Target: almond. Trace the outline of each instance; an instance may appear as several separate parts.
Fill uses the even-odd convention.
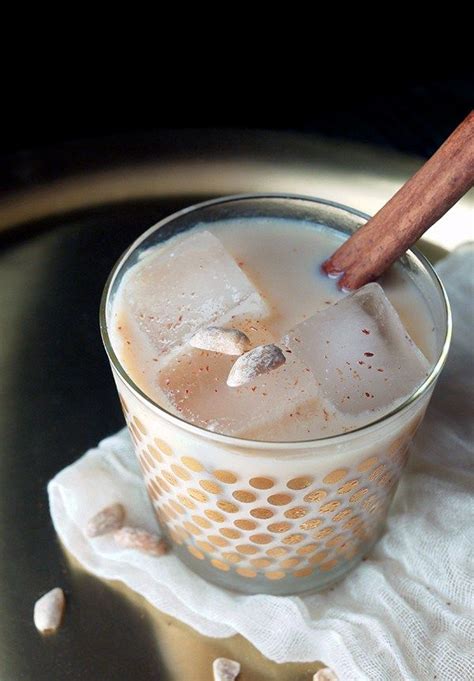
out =
[[[273,344],[259,346],[240,356],[236,361],[231,369],[227,379],[227,385],[231,387],[237,387],[245,384],[255,379],[259,376],[270,372],[278,368],[284,364],[286,359],[281,349],[277,346]]]
[[[60,626],[65,607],[65,598],[63,590],[59,586],[49,591],[36,601],[34,608],[34,623],[36,627],[41,633],[46,634],[54,633]]]
[[[125,517],[125,509],[121,504],[117,503],[106,507],[91,518],[88,522],[86,528],[86,533],[88,537],[97,537],[118,529],[122,527]]]
[[[127,526],[118,529],[114,533],[114,539],[117,545],[124,548],[136,549],[144,553],[156,556],[161,556],[168,552],[167,543],[156,535],[141,529]]]
[[[338,681],[338,678],[335,673],[331,669],[326,667],[319,670],[313,677],[313,681]]]
[[[214,326],[209,326],[198,331],[193,335],[189,342],[192,347],[228,355],[241,355],[250,348],[250,341],[245,333],[237,329],[230,328],[230,329]]]
[[[233,660],[225,658],[216,658],[213,663],[213,671],[214,681],[235,681],[240,672],[241,666],[239,663]]]

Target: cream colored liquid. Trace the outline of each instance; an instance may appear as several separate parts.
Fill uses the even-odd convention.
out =
[[[287,220],[250,219],[234,220],[198,226],[192,232],[206,229],[219,239],[238,265],[259,291],[270,309],[270,315],[266,318],[263,341],[256,336],[256,342],[271,342],[264,337],[268,331],[276,340],[297,324],[343,297],[335,282],[321,273],[320,264],[334,252],[343,239],[336,231],[320,226]],[[115,351],[133,381],[156,402],[170,410],[170,404],[160,387],[159,360],[153,351],[141,342],[140,335],[127,313],[123,301],[123,289],[142,265],[140,261],[125,277],[113,303],[110,334]],[[421,294],[407,273],[396,265],[380,281],[387,296],[396,309],[407,331],[430,362],[434,359],[435,336],[430,312]],[[288,439],[307,439],[307,432],[312,437],[334,434],[334,430],[325,433],[326,424],[315,424],[310,428],[305,428],[300,432],[288,432]],[[170,240],[175,243],[187,238],[191,231]],[[282,423],[278,439],[285,440],[285,427]],[[337,423],[336,433],[345,430],[343,423]],[[266,439],[266,432],[258,433],[258,438]],[[170,242],[154,248],[167,248]],[[214,428],[204,422],[205,427]]]

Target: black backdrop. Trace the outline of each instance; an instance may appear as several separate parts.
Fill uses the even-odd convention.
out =
[[[383,78],[366,70],[342,78],[332,75],[324,77],[317,73],[313,79],[293,81],[292,77],[267,79],[267,74],[254,78],[252,84],[229,79],[229,84],[203,76],[183,81],[177,76],[170,86],[170,77],[164,83],[162,70],[144,86],[141,82],[110,75],[110,81],[68,78],[63,81],[52,80],[45,74],[15,82],[14,88],[4,94],[4,104],[0,111],[0,158],[32,151],[39,155],[43,147],[57,146],[66,141],[154,132],[168,128],[254,128],[312,132],[325,136],[369,143],[408,153],[428,157],[474,105],[474,79],[472,73],[460,68],[439,72],[435,75],[400,75]]]
[[[185,195],[169,200],[134,201],[127,204],[101,206],[26,224],[23,229],[0,236],[0,681],[65,681],[168,678],[161,660],[161,652],[140,611],[134,611],[104,583],[69,567],[51,526],[45,486],[49,478],[106,435],[123,426],[112,378],[98,334],[97,310],[104,281],[118,255],[143,229],[171,212],[196,200]],[[61,164],[53,167],[55,175],[77,169],[96,145],[80,144],[85,138],[119,139],[122,134],[147,139],[147,133],[170,128],[257,128],[295,130],[362,141],[427,157],[473,105],[471,79],[459,74],[379,83],[377,79],[327,84],[310,80],[304,86],[282,78],[279,89],[266,89],[258,99],[245,93],[242,82],[203,91],[198,80],[199,95],[181,85],[182,97],[176,98],[165,92],[159,76],[145,88],[112,87],[105,77],[99,95],[82,79],[64,73],[63,82],[53,82],[47,70],[34,81],[15,78],[16,91],[6,94],[3,82],[0,88],[0,192],[7,193],[9,186],[35,186],[36,179],[47,177],[56,156],[45,148],[60,147]],[[69,601],[64,628],[46,647],[32,625],[31,608],[36,598],[57,583],[64,587]],[[129,646],[131,630],[141,631]],[[188,147],[185,134],[179,141]]]

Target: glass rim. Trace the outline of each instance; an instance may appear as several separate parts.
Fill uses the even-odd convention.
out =
[[[209,438],[225,445],[232,445],[247,449],[304,449],[342,443],[379,425],[404,411],[424,395],[435,383],[446,361],[452,337],[452,315],[448,297],[444,286],[429,260],[416,248],[406,250],[424,266],[441,297],[446,317],[446,327],[441,350],[427,377],[404,401],[389,412],[353,430],[343,433],[305,440],[272,441],[248,439],[211,431],[189,422],[169,411],[149,397],[131,378],[115,352],[110,339],[107,322],[107,309],[110,294],[115,280],[127,258],[152,234],[167,224],[182,216],[210,206],[229,202],[245,200],[282,199],[307,201],[335,208],[368,221],[371,216],[363,212],[340,203],[317,197],[302,194],[265,192],[259,193],[228,195],[193,204],[169,215],[150,227],[128,246],[115,263],[106,281],[100,302],[99,321],[102,341],[110,363],[132,393],[160,416],[174,424],[199,436]]]

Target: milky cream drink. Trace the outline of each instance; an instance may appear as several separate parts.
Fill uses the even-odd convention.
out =
[[[312,355],[312,362],[298,356],[298,330],[301,324],[343,298],[334,281],[321,272],[319,265],[339,247],[342,237],[334,230],[289,220],[234,220],[212,224],[212,232],[204,224],[144,253],[139,263],[127,274],[115,299],[111,330],[116,351],[131,378],[152,400],[194,424],[221,433],[262,440],[306,440],[347,432],[374,420],[411,392],[426,376],[429,361],[433,356],[433,322],[421,294],[400,267],[395,267],[380,283],[398,313],[407,333],[422,353],[413,353],[414,345],[407,343],[410,357],[415,354],[415,370],[394,390],[397,373],[407,373],[402,369],[390,372],[386,364],[398,350],[388,335],[386,352],[374,353],[374,331],[364,333],[366,316],[344,331],[352,337],[340,338],[337,321],[312,343],[310,330],[307,349]],[[285,366],[242,387],[230,388],[225,381],[237,357],[193,348],[189,341],[199,328],[214,325],[245,331],[253,346],[272,343],[282,346],[286,359]],[[335,374],[332,382],[342,385],[340,393],[332,401],[321,387],[333,355]],[[353,344],[357,351],[339,357],[334,346],[345,343]],[[369,373],[378,378],[378,394],[374,397]],[[324,321],[315,316],[314,336]],[[406,363],[405,347],[401,347],[398,361]],[[220,300],[225,286],[229,286],[228,300]],[[364,398],[359,405],[356,395],[362,393]],[[372,320],[377,325],[377,313]]]
[[[320,264],[337,249],[345,235],[326,226],[299,220],[256,217],[201,223],[150,248],[143,247],[136,262],[124,274],[109,304],[107,330],[117,359],[134,386],[115,373],[124,411],[153,505],[163,528],[181,559],[209,580],[250,592],[291,593],[324,586],[336,580],[361,558],[377,538],[407,455],[407,447],[428,402],[429,393],[399,409],[426,379],[439,351],[432,314],[409,269],[397,264],[376,284],[370,284],[350,296],[339,291],[335,281],[321,273]],[[228,376],[240,356],[192,346],[197,333],[212,326],[218,329],[238,329],[246,334],[250,350],[268,344],[280,349],[285,361],[272,371],[254,374],[240,386],[228,386]]]

